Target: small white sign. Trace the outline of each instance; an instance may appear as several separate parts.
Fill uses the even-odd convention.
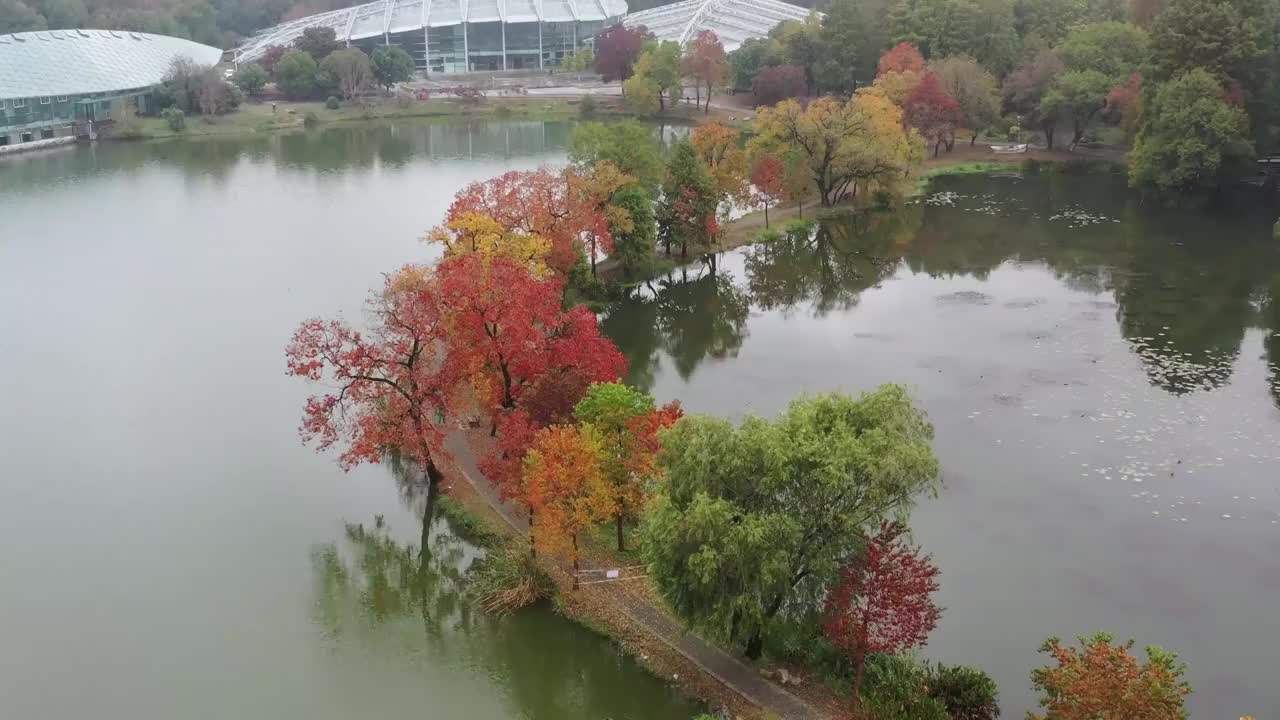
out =
[[[616,579],[620,577],[620,571],[616,569],[606,570],[606,579]]]

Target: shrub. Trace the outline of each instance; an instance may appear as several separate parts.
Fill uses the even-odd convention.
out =
[[[234,83],[245,94],[251,97],[257,96],[263,89],[267,83],[268,77],[266,70],[257,64],[251,63],[241,67],[235,72]]]
[[[863,702],[868,715],[879,720],[949,720],[947,709],[939,700],[929,696],[929,672],[911,656],[872,655],[867,659],[865,685],[863,691]]]
[[[337,97],[331,95],[326,99],[325,103],[325,107],[330,110],[336,110],[340,108],[340,103]]]
[[[276,84],[284,95],[291,99],[304,99],[310,97],[315,93],[317,82],[317,65],[314,59],[308,53],[295,49],[287,51],[277,64],[275,68]]]
[[[165,121],[170,130],[176,132],[181,131],[185,129],[185,114],[182,109],[175,106],[170,106],[161,111],[160,115]]]
[[[597,111],[597,103],[593,96],[589,94],[585,94],[582,98],[579,104],[579,111],[582,116],[591,116]]]
[[[995,720],[999,717],[998,692],[994,680],[983,671],[965,666],[948,666],[939,664],[930,668],[929,695],[943,705],[952,720]]]
[[[308,111],[304,117],[303,123],[305,128],[313,128],[319,125],[319,116],[314,112]]]
[[[492,553],[474,564],[469,572],[471,582],[468,590],[483,611],[496,614],[505,614],[549,597],[554,593],[554,583],[527,550],[519,545],[514,545]]]

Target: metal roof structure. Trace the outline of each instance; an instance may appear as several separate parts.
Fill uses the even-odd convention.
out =
[[[644,26],[660,40],[676,41],[683,45],[691,41],[702,30],[712,30],[719,36],[727,51],[735,49],[748,39],[763,37],[780,22],[787,20],[803,21],[812,13],[809,9],[776,0],[684,0],[676,3],[634,13],[626,16],[622,22],[629,27]]]
[[[175,58],[184,57],[198,64],[213,66],[220,61],[223,50],[183,39],[160,35],[122,31],[86,30],[55,30],[0,35],[0,98],[23,98],[117,92],[148,87],[162,81]]]
[[[371,3],[310,16],[263,30],[245,42],[236,52],[236,62],[251,62],[259,58],[272,45],[289,46],[305,29],[313,27],[332,27],[338,41],[345,43],[387,35],[439,27],[457,26],[466,23],[498,22],[509,23],[600,21],[620,17],[627,12],[626,0],[376,0]]]

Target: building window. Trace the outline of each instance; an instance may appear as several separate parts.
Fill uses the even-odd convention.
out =
[[[16,109],[21,108],[25,106],[25,99],[19,99],[21,98],[12,100],[12,107]]]
[[[45,96],[40,99],[40,105],[47,105],[52,103],[52,98],[48,96]]]
[[[30,142],[34,139],[33,137],[33,133],[29,132],[22,132],[21,135],[21,142],[25,143]]]
[[[45,128],[41,130],[41,139],[54,139],[54,130],[51,128]]]
[[[0,110],[4,110],[6,107],[6,101],[2,100],[0,100]]]
[[[58,96],[57,98],[57,102],[62,103],[64,103],[68,101],[68,96],[64,95],[62,96]]]

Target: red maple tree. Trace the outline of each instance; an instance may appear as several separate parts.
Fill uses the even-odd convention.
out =
[[[724,47],[718,35],[712,30],[701,30],[685,50],[682,60],[682,69],[686,76],[694,78],[698,104],[702,103],[702,89],[706,90],[704,114],[709,113],[709,107],[714,88],[724,82],[728,76],[730,68]]]
[[[470,183],[457,193],[447,213],[447,222],[454,222],[470,212],[478,212],[493,218],[508,231],[543,237],[552,243],[548,265],[562,274],[568,273],[581,253],[575,242],[582,231],[580,215],[571,194],[565,174],[546,168],[531,171],[511,171],[487,180]]]
[[[434,459],[442,452],[443,436],[436,420],[446,412],[456,367],[434,362],[432,350],[448,339],[440,286],[429,269],[419,266],[407,266],[387,280],[381,292],[375,294],[367,304],[372,326],[363,334],[340,320],[308,319],[298,327],[286,349],[288,374],[332,385],[331,391],[307,398],[300,434],[323,450],[341,442],[347,445],[339,460],[346,470],[360,462],[379,462],[387,450],[399,451],[423,467],[432,481],[438,478]]]
[[[906,545],[902,538],[907,529],[899,523],[884,522],[876,536],[868,540],[863,552],[849,560],[840,571],[838,583],[827,599],[824,633],[833,645],[847,652],[855,671],[854,699],[859,698],[866,658],[869,653],[897,654],[924,644],[940,617],[941,611],[934,603],[930,595],[939,588],[937,578],[940,572],[928,556],[920,556],[919,549]]]
[[[878,69],[878,75],[894,72],[922,72],[925,68],[925,62],[921,53],[913,44],[904,41],[899,43],[884,53],[879,60]]]
[[[904,119],[912,127],[916,128],[927,141],[933,144],[935,158],[944,143],[950,144],[960,120],[960,110],[959,103],[945,91],[935,73],[927,72],[909,96],[904,106]]]
[[[631,77],[634,65],[645,43],[655,38],[644,26],[628,27],[618,23],[598,33],[594,36],[594,69],[603,76],[604,82],[623,81]]]
[[[626,362],[613,343],[599,333],[595,315],[583,305],[566,311],[561,308],[562,281],[558,278],[538,279],[514,261],[499,256],[488,261],[471,254],[447,258],[439,265],[438,274],[448,308],[449,346],[447,362],[471,377],[476,403],[495,417],[501,411],[516,408],[525,392],[549,371],[576,370],[592,381],[612,381],[624,374]]]
[[[763,208],[766,230],[769,226],[768,212],[770,205],[782,201],[786,195],[783,181],[784,173],[784,163],[775,155],[768,154],[758,157],[752,167],[750,179],[752,186],[751,198],[753,205]]]

